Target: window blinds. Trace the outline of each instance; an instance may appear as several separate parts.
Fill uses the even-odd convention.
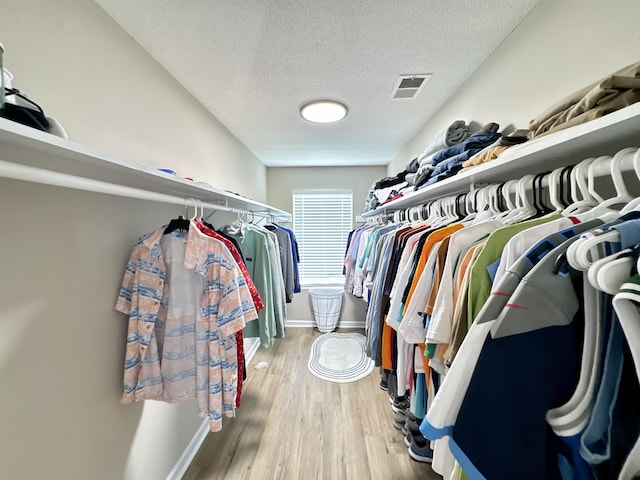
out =
[[[293,229],[297,239],[300,252],[300,260],[299,269],[301,283],[306,285],[342,282],[344,278],[342,273],[346,244],[349,233],[352,229],[352,192],[343,190],[309,191],[294,191],[293,196]]]

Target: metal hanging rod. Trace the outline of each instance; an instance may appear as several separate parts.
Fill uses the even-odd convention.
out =
[[[268,211],[254,211],[247,209],[235,208],[191,198],[186,198],[149,191],[145,190],[67,174],[8,162],[0,160],[0,177],[79,190],[106,194],[130,198],[139,199],[184,206],[191,200],[199,202],[199,206],[209,209],[233,213],[248,213],[265,217],[280,217]]]
[[[590,157],[570,166],[576,167],[583,163],[594,163],[590,167],[590,171],[589,175],[596,178],[603,177],[609,177],[612,173],[612,163],[616,158],[617,164],[617,168],[623,172],[634,172],[640,180],[640,153],[636,148],[636,152],[628,153],[635,148],[626,148],[621,150],[610,156]],[[375,210],[361,214],[366,218],[386,218],[393,216],[394,212],[403,211],[418,207],[428,205],[435,201],[447,198],[454,198],[460,195],[464,195],[473,194],[487,187],[494,185],[489,183],[471,183],[468,191],[435,196],[430,198],[416,198],[414,203],[397,208],[392,205],[388,207],[382,206]],[[538,187],[549,188],[550,184],[549,172],[544,172]],[[627,154],[622,156],[626,150]],[[526,186],[528,191],[530,186]]]

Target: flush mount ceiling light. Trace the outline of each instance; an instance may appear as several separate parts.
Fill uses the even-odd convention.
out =
[[[346,106],[339,102],[331,100],[318,100],[307,103],[300,108],[300,113],[303,118],[311,122],[324,124],[329,123],[334,123],[339,121],[346,117],[348,111]]]

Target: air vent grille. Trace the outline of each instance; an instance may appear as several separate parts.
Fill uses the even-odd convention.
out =
[[[398,78],[391,97],[393,99],[413,99],[418,95],[430,78],[432,74],[411,74],[409,75],[402,75]]]

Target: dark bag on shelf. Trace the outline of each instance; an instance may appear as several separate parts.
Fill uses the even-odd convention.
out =
[[[16,96],[32,105],[35,108],[31,108],[7,102],[0,109],[0,116],[7,119],[47,132],[49,132],[50,124],[46,117],[42,108],[15,88],[5,88],[5,97]]]

